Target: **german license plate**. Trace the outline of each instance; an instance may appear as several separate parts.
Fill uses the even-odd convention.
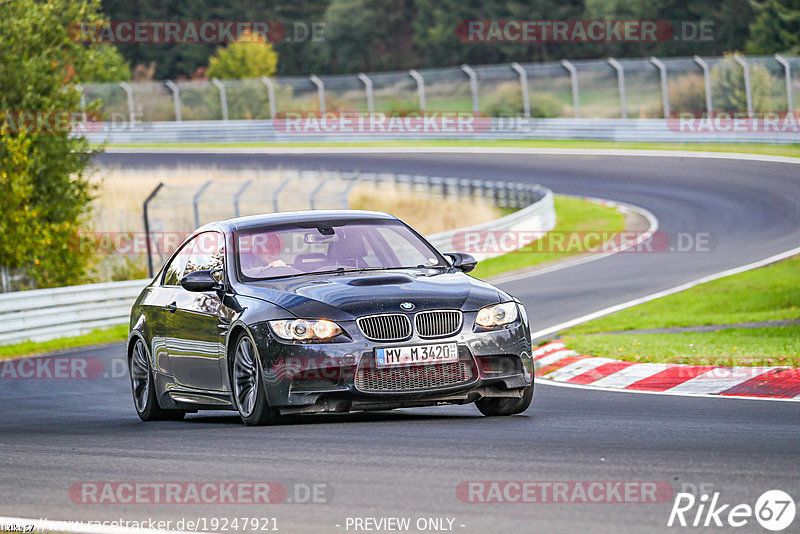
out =
[[[390,348],[379,348],[375,350],[376,362],[376,367],[386,367],[419,364],[428,364],[449,363],[458,361],[458,350],[457,343],[447,343],[445,344],[438,344],[392,347]]]

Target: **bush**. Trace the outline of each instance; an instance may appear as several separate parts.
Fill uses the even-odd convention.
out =
[[[485,111],[490,117],[513,117],[522,116],[524,111],[522,92],[518,82],[506,82],[501,84],[489,98]],[[536,94],[530,100],[532,118],[552,118],[561,116],[563,109],[563,104],[552,96],[545,94]]]
[[[214,56],[209,59],[209,66],[206,73],[209,78],[232,79],[258,78],[262,76],[272,76],[275,72],[277,65],[278,57],[271,44],[267,42],[260,36],[246,31],[239,40],[226,47],[218,49]]]
[[[670,107],[672,112],[688,111],[689,112],[702,112],[706,110],[705,84],[702,76],[695,74],[689,74],[679,78],[669,86],[669,93]]]

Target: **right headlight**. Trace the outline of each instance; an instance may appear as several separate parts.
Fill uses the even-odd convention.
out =
[[[511,323],[517,320],[518,316],[518,308],[516,302],[507,302],[490,306],[481,309],[478,313],[476,319],[476,324],[483,327],[490,327],[499,326]]]
[[[324,319],[317,320],[295,319],[293,320],[284,320],[268,321],[270,326],[275,334],[281,339],[295,341],[327,341],[342,333],[342,329],[334,322]]]

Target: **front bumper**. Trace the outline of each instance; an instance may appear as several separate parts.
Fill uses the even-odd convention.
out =
[[[344,412],[354,410],[387,409],[405,407],[471,403],[483,397],[519,397],[532,382],[533,370],[530,335],[527,325],[520,321],[497,329],[469,328],[475,321],[465,313],[463,328],[456,334],[445,338],[423,339],[416,334],[401,342],[384,343],[366,340],[354,322],[339,323],[348,335],[329,343],[292,343],[276,339],[265,324],[254,325],[251,330],[261,358],[269,404],[285,413]],[[374,364],[375,348],[441,343],[458,343],[459,363],[377,369]]]

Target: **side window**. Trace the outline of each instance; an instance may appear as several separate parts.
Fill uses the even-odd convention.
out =
[[[207,232],[197,236],[194,242],[194,245],[186,263],[181,277],[189,273],[202,270],[224,269],[224,240],[222,235],[216,232]]]
[[[184,245],[172,259],[165,271],[162,285],[167,286],[178,286],[180,283],[180,279],[183,275],[184,270],[193,247],[196,240],[196,237]]]

